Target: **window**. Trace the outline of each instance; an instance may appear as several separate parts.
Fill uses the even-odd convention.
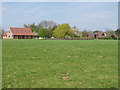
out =
[[[19,32],[18,29],[17,32]]]
[[[9,32],[10,34],[10,31]]]
[[[25,32],[27,32],[26,29]]]
[[[21,32],[23,32],[22,29]]]
[[[29,32],[30,32],[30,31],[29,30]]]

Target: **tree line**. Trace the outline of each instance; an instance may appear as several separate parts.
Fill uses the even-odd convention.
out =
[[[62,25],[58,24],[58,26],[55,22],[51,21],[47,21],[43,20],[45,21],[40,21],[42,22],[37,25],[33,24],[35,23],[28,25],[24,24],[24,27],[27,28],[31,28],[32,32],[37,34],[38,37],[42,37],[49,38],[54,37],[61,38],[70,37],[74,37],[75,36],[75,32],[70,26],[68,23],[60,24]]]
[[[81,37],[89,37],[87,36],[93,33],[99,32],[98,30],[92,31],[94,32],[86,30],[82,31],[78,30],[75,26],[73,27],[69,27],[71,26],[67,23],[64,23],[60,25],[61,24],[55,24],[57,23],[53,21],[49,21],[43,20],[45,21],[41,21],[38,25],[35,25],[35,23],[31,24],[24,24],[24,28],[31,28],[32,32],[38,36],[36,37],[42,37],[49,38],[53,37],[60,38],[66,38]],[[108,37],[111,37],[111,35],[115,35],[115,37],[119,37],[120,39],[120,29],[116,29],[118,30],[108,30],[104,32],[106,33]],[[0,32],[1,38],[4,32],[5,32],[4,30],[0,28]]]
[[[42,37],[49,38],[53,37],[62,38],[67,38],[72,37],[70,38],[77,37],[87,37],[89,34],[99,32],[98,30],[92,31],[94,32],[85,30],[83,31],[79,31],[75,26],[73,27],[69,27],[71,26],[67,23],[64,23],[60,25],[61,24],[56,24],[56,23],[52,21],[48,21],[44,20],[45,21],[41,21],[38,25],[35,25],[35,23],[27,25],[25,23],[24,26],[26,28],[31,28],[32,32],[37,34],[38,37]],[[105,32],[109,38],[110,37],[112,36],[110,35],[115,35],[115,37],[119,37],[118,36],[120,37],[120,29],[115,30],[117,31],[113,30],[115,31],[111,30],[106,30]]]

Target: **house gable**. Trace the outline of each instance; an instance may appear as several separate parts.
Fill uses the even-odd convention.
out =
[[[9,29],[7,32],[7,38],[13,38],[12,34],[13,36],[13,34],[10,28]]]

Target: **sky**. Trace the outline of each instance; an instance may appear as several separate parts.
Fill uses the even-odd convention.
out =
[[[57,23],[57,24],[68,23],[69,23],[71,27],[76,26],[79,30],[83,30],[85,29],[93,31],[94,30],[99,30],[104,31],[105,29],[109,29],[116,30],[118,27],[118,3],[116,2],[75,2],[77,3],[73,2],[3,2],[2,5],[2,27],[5,31],[9,29],[9,27],[23,27],[24,24],[32,24],[33,22],[37,25],[38,24],[42,21],[44,20],[51,21],[51,20]]]

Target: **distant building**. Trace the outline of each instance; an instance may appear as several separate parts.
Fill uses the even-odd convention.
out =
[[[99,38],[102,37],[107,37],[106,33],[104,33],[100,31],[101,32],[91,33],[87,36],[90,37]]]
[[[33,34],[30,28],[18,28],[10,27],[8,31],[6,31],[3,35],[3,39],[31,39],[35,36],[37,35]]]

